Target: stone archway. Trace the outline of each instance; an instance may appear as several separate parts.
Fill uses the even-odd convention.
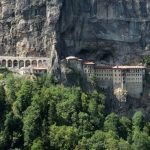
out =
[[[6,60],[2,60],[2,67],[6,67]]]
[[[16,67],[18,67],[18,61],[16,60],[13,61],[13,65],[14,69]]]
[[[13,67],[13,65],[12,60],[8,60],[7,64],[8,62],[8,66],[9,68]]]
[[[37,60],[33,60],[32,62],[32,66],[37,67]]]
[[[43,65],[47,66],[45,65],[47,65],[47,61],[45,60],[43,60]]]
[[[26,60],[25,63],[25,67],[29,67],[31,65],[30,60]]]
[[[25,61],[21,60],[19,62],[19,68],[25,67],[24,66],[24,62]]]
[[[38,60],[38,67],[42,67],[43,65],[43,64],[42,60]]]

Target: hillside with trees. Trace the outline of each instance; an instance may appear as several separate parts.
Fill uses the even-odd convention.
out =
[[[119,116],[113,112],[108,115],[105,105],[106,95],[100,91],[94,91],[91,93],[87,93],[79,87],[65,87],[62,85],[56,84],[52,77],[46,76],[30,80],[10,75],[6,77],[0,86],[0,150],[51,150],[111,150],[150,150],[150,123],[145,121],[143,114],[140,112],[136,112],[132,118],[128,118],[124,116]]]

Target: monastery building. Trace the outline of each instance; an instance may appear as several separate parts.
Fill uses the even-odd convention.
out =
[[[109,89],[113,91],[114,91],[119,88],[123,89],[127,91],[128,95],[138,98],[140,97],[143,92],[143,84],[145,73],[146,66],[115,66],[97,65],[95,62],[91,61],[84,61],[76,57],[70,56],[72,57],[67,57],[67,62],[72,63],[74,67],[76,66],[82,70],[87,77],[89,79],[93,77],[95,77],[97,81],[97,82],[102,89]]]

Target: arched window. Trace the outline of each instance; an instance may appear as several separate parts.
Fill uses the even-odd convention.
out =
[[[13,66],[16,67],[18,67],[18,61],[16,60],[13,61]]]
[[[47,61],[45,60],[43,60],[43,64],[46,65],[47,63]]]
[[[25,67],[27,67],[31,65],[30,62],[30,60],[26,60],[25,63]]]
[[[42,60],[38,60],[38,66],[41,67],[43,66]]]
[[[32,66],[37,67],[37,61],[35,60],[32,61]]]
[[[8,67],[12,67],[12,60],[8,60]]]
[[[6,60],[2,60],[2,67],[6,67]]]
[[[25,61],[21,60],[19,62],[19,68],[25,67],[24,66],[24,62]]]

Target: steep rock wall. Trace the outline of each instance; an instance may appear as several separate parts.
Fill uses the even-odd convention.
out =
[[[140,56],[145,50],[149,50],[150,44],[150,0],[85,0],[64,0],[63,6],[63,10],[61,14],[60,33],[61,41],[61,45],[63,50],[61,55],[77,55],[91,59],[98,60],[96,61],[104,60],[111,63],[127,63],[135,61],[135,62],[139,61]]]
[[[50,56],[52,66],[58,62],[58,57],[63,58],[68,55],[76,55],[81,57],[98,61],[104,60],[111,63],[125,63],[133,61],[139,61],[140,55],[150,48],[150,0],[0,0],[0,55],[32,56]]]
[[[0,3],[0,55],[26,56],[47,56],[51,58],[51,64],[52,66],[58,62],[58,58],[56,48],[57,42],[56,29],[56,25],[59,19],[60,14],[61,2],[62,1],[56,0],[1,0]]]

